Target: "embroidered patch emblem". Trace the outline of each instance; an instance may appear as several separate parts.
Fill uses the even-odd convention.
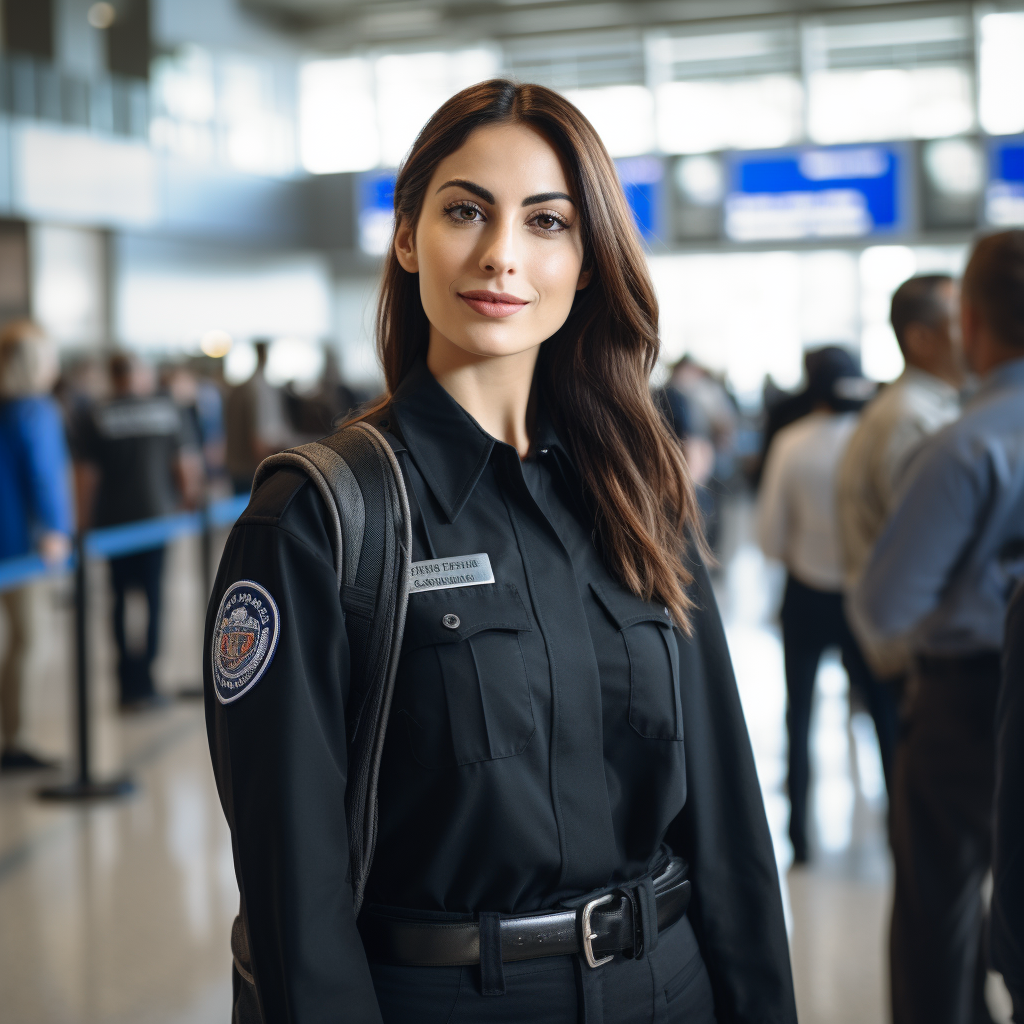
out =
[[[410,579],[411,591],[447,589],[493,583],[494,577],[489,558],[487,553],[476,554],[413,562],[410,567]]]
[[[224,704],[233,702],[254,686],[269,666],[276,650],[280,628],[280,617],[276,603],[267,590],[252,580],[241,580],[228,587],[218,609],[211,651],[214,687],[219,701]]]

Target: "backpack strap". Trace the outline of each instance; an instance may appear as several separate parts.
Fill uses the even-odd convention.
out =
[[[286,465],[304,470],[319,490],[333,525],[332,544],[341,603],[344,609],[352,663],[348,715],[348,772],[346,804],[355,913],[359,913],[375,850],[377,834],[377,787],[385,734],[402,643],[409,592],[412,541],[409,503],[401,469],[388,438],[370,424],[360,420],[321,440],[271,456],[260,465],[254,483],[254,490],[273,469]]]

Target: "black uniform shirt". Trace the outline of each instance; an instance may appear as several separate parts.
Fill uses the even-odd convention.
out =
[[[487,554],[495,582],[444,589],[413,589],[380,775],[378,845],[366,901],[430,912],[529,912],[644,873],[665,842],[689,861],[695,890],[690,913],[713,984],[719,1021],[795,1021],[786,941],[773,852],[722,629],[704,568],[696,566],[694,638],[683,637],[662,605],[637,599],[610,574],[593,543],[593,526],[571,458],[542,416],[528,461],[484,432],[419,364],[396,392],[386,418],[396,437],[413,515],[413,562]],[[235,703],[220,705],[207,689],[211,741],[220,789],[232,833],[257,982],[270,1019],[319,1019],[333,1005],[364,1006],[373,1020],[372,988],[352,916],[343,808],[346,766],[344,712],[348,688],[348,654],[324,509],[317,490],[297,472],[279,471],[262,485],[228,542],[210,608],[236,579],[255,580],[272,595],[280,611],[280,642],[264,677]]]
[[[97,526],[113,525],[172,513],[179,506],[179,495],[172,468],[188,436],[178,407],[166,396],[141,396],[127,395],[99,404],[82,418],[74,448],[75,458],[98,465],[100,475],[94,517]]]

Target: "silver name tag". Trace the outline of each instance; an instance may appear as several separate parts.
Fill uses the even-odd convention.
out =
[[[488,554],[480,553],[468,555],[421,561],[411,563],[410,580],[412,591],[447,589],[493,583],[494,578]]]

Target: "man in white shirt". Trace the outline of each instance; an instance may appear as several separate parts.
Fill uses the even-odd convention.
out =
[[[809,781],[808,739],[814,685],[820,658],[828,647],[839,647],[852,686],[863,695],[878,731],[880,744],[887,755],[895,739],[895,707],[890,695],[875,681],[848,626],[843,607],[844,574],[840,557],[836,509],[836,472],[845,447],[857,424],[857,413],[874,388],[861,375],[854,357],[844,350],[835,348],[809,383],[814,411],[779,431],[769,448],[760,494],[758,518],[759,542],[766,556],[782,561],[789,572],[781,615],[787,686],[787,725],[789,736],[788,786],[791,806],[790,831],[795,864],[807,861],[807,796]]]
[[[892,511],[905,478],[908,462],[924,439],[959,417],[959,389],[964,383],[965,370],[958,327],[959,289],[947,274],[913,277],[897,288],[891,303],[891,322],[906,363],[903,374],[868,405],[850,439],[840,465],[837,482],[839,529],[846,592],[852,592]],[[905,642],[883,642],[858,623],[853,608],[848,604],[851,622],[867,661],[877,676],[897,686],[910,667]]]

